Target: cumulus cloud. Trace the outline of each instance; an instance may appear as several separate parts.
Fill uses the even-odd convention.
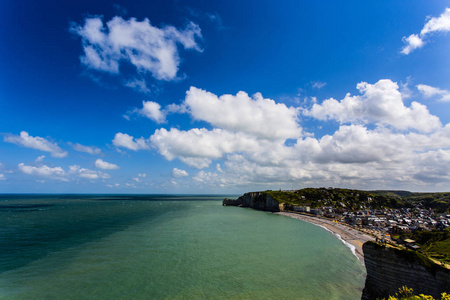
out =
[[[403,102],[402,96],[396,83],[388,79],[383,79],[374,84],[370,84],[365,82],[358,83],[357,88],[362,95],[351,96],[349,93],[340,101],[331,98],[326,100],[321,104],[314,104],[310,110],[305,110],[303,114],[311,116],[320,120],[335,120],[341,123],[361,122],[365,124],[373,123],[380,125],[387,125],[399,130],[404,130],[413,129],[423,132],[430,132],[441,127],[441,123],[438,117],[430,114],[426,106],[414,101],[410,107],[406,107]]]
[[[248,153],[234,153],[227,155],[221,172],[201,171],[192,178],[201,185],[232,187],[242,187],[251,186],[263,189],[294,188],[305,186],[344,186],[370,189],[377,188],[396,188],[400,187],[417,189],[420,185],[443,183],[448,182],[449,176],[446,168],[450,166],[450,161],[446,160],[450,155],[450,150],[441,150],[441,146],[448,148],[450,144],[450,136],[446,130],[441,129],[439,134],[435,133],[431,135],[414,133],[415,134],[394,133],[385,128],[375,130],[371,130],[362,125],[343,125],[334,134],[325,136],[319,139],[309,137],[298,140],[293,146],[279,145],[279,149],[286,148],[278,154],[282,157],[278,164],[271,164],[271,158],[256,160]],[[264,149],[269,153],[274,150],[268,147]],[[440,144],[434,143],[439,137]],[[265,152],[262,145],[260,151]],[[417,142],[425,140],[422,144]]]
[[[18,166],[19,170],[26,174],[31,175],[35,175],[52,179],[62,180],[63,181],[67,181],[66,175],[67,175],[65,171],[60,167],[50,167],[46,165],[36,166],[26,165],[23,163],[19,163]]]
[[[115,164],[109,163],[101,159],[97,159],[95,162],[95,165],[97,168],[109,170],[113,170],[120,169],[120,167]]]
[[[324,164],[335,162],[345,164],[363,164],[373,162],[383,162],[394,161],[404,154],[403,147],[411,145],[407,141],[408,137],[402,134],[394,133],[384,129],[376,130],[369,130],[365,127],[361,125],[350,125],[348,126],[340,126],[338,130],[332,135],[326,135],[319,139],[311,138],[307,138],[303,140],[299,140],[293,149],[296,153],[303,157],[309,162]]]
[[[94,180],[101,178],[102,179],[106,179],[112,177],[108,174],[100,171],[96,171],[84,168],[82,168],[78,165],[73,165],[69,167],[69,174],[72,174],[77,175],[82,178]]]
[[[193,128],[188,130],[159,128],[147,139],[137,139],[121,133],[116,140],[124,140],[123,144],[134,150],[154,148],[167,160],[177,159],[190,166],[201,169],[197,174],[187,177],[183,181],[198,187],[206,186],[244,189],[249,186],[262,189],[294,188],[304,186],[342,186],[364,188],[402,188],[409,189],[433,183],[444,186],[448,180],[445,168],[450,166],[446,159],[450,153],[450,124],[443,126],[438,118],[430,114],[426,106],[415,102],[407,106],[403,103],[404,97],[396,83],[387,78],[372,84],[363,82],[357,85],[360,94],[354,96],[347,94],[342,100],[328,99],[319,104],[315,103],[311,109],[304,109],[302,113],[322,121],[335,120],[341,123],[337,131],[318,137],[302,133],[299,117],[299,110],[262,97],[258,94],[252,97],[243,92],[233,95],[218,96],[193,87],[188,91],[185,100],[179,105],[171,105],[172,112],[187,113],[194,119],[209,123],[212,128]],[[176,177],[183,174],[183,170],[174,168],[170,181],[178,184]],[[158,113],[167,114],[170,108],[155,106]],[[436,90],[421,88],[424,93],[437,95]]]
[[[257,145],[256,140],[250,136],[240,133],[235,133],[220,129],[208,130],[204,128],[200,129],[195,128],[188,131],[183,131],[173,128],[168,131],[163,128],[157,130],[150,138],[152,145],[158,149],[159,153],[169,160],[173,160],[174,158],[178,158],[185,163],[196,168],[205,168],[211,163],[212,159],[218,159],[222,157],[227,153],[246,151],[252,151]]]
[[[172,172],[172,176],[177,178],[181,177],[185,177],[189,175],[188,172],[187,172],[184,170],[176,168],[173,168]]]
[[[143,138],[136,139],[133,137],[127,134],[122,133],[118,132],[115,136],[113,140],[113,144],[117,147],[121,147],[135,151],[140,150],[145,150],[150,149],[149,145],[147,140]]]
[[[417,89],[427,98],[430,98],[435,96],[439,96],[439,101],[445,102],[449,102],[450,100],[450,91],[441,89],[434,87],[422,84],[418,84],[420,85],[417,85]]]
[[[401,53],[407,55],[417,48],[420,48],[425,44],[423,40],[416,34],[412,34],[408,37],[403,37],[402,41],[406,44],[402,49]]]
[[[84,53],[80,61],[89,69],[115,74],[119,74],[121,63],[131,64],[139,74],[149,74],[158,80],[172,80],[176,79],[180,61],[178,45],[180,45],[185,49],[190,49],[198,51],[203,51],[197,42],[202,36],[199,26],[190,21],[184,29],[178,29],[170,25],[160,28],[153,26],[147,18],[140,22],[136,18],[124,19],[120,16],[116,16],[104,24],[101,16],[87,17],[82,25],[72,24],[71,32],[81,37]],[[133,79],[126,84],[146,91],[147,87],[141,80]]]
[[[434,17],[430,18],[421,31],[420,34],[412,34],[408,37],[403,37],[403,41],[405,45],[402,49],[401,53],[407,55],[416,49],[424,46],[426,42],[424,40],[431,34],[438,32],[446,32],[450,31],[450,8],[446,8],[442,14],[438,17]]]
[[[69,142],[68,144],[72,146],[74,150],[81,152],[84,152],[92,155],[96,155],[101,154],[101,149],[98,148],[93,146],[85,146],[78,143],[73,144]]]
[[[216,127],[232,131],[245,133],[259,138],[272,139],[279,139],[296,138],[300,136],[303,131],[297,121],[298,115],[298,110],[292,107],[288,107],[282,103],[277,103],[273,100],[264,98],[259,92],[252,97],[246,93],[241,91],[235,95],[223,95],[219,97],[214,94],[198,88],[191,87],[187,94],[184,103],[192,117],[197,120],[205,121]]]
[[[25,131],[21,131],[19,135],[11,135],[5,136],[4,141],[29,148],[35,149],[47,152],[50,152],[53,157],[61,158],[66,157],[68,153],[64,151],[55,143],[53,143],[44,138],[36,136],[36,137],[31,136]]]
[[[143,101],[143,108],[139,110],[139,113],[154,121],[159,124],[160,123],[165,123],[166,121],[166,113],[162,111],[161,112],[161,107],[158,103],[151,101]]]

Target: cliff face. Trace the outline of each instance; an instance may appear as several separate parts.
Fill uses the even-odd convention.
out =
[[[232,200],[228,199],[223,200],[223,205],[229,205],[247,207],[262,210],[275,212],[280,211],[280,206],[278,202],[274,198],[267,194],[263,192],[251,192],[243,195],[236,200]]]
[[[367,299],[386,298],[390,295],[394,295],[403,285],[413,289],[416,294],[423,293],[439,299],[441,292],[450,292],[450,271],[421,259],[417,254],[396,249],[385,247],[372,242],[366,242],[363,246],[364,258],[367,274],[365,285],[361,299]]]

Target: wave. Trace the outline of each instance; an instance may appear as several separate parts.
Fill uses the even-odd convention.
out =
[[[316,224],[314,225],[316,225],[328,231],[338,238],[341,241],[350,249],[354,256],[358,258],[358,256],[356,254],[356,247],[346,241],[338,234],[329,229],[322,225]],[[311,223],[313,224],[315,223]]]

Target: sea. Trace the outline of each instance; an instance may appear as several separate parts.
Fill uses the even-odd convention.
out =
[[[237,207],[222,206],[222,199],[231,195],[0,195],[0,299],[210,299],[360,299],[365,279],[365,269],[345,244],[330,232],[309,223],[272,213]]]

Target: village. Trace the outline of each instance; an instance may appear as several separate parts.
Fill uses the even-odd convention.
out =
[[[422,204],[418,204],[413,208],[407,208],[393,209],[389,208],[375,209],[369,209],[367,208],[356,211],[349,211],[344,208],[336,208],[329,206],[325,206],[318,208],[312,208],[309,206],[292,206],[291,209],[295,212],[303,213],[331,219],[337,222],[344,223],[359,230],[375,236],[381,242],[390,242],[396,244],[400,243],[411,249],[417,250],[421,247],[416,245],[414,240],[408,239],[398,240],[394,237],[400,234],[412,232],[418,230],[443,230],[450,227],[450,214],[439,214],[434,212],[431,208],[427,209],[421,208]]]

